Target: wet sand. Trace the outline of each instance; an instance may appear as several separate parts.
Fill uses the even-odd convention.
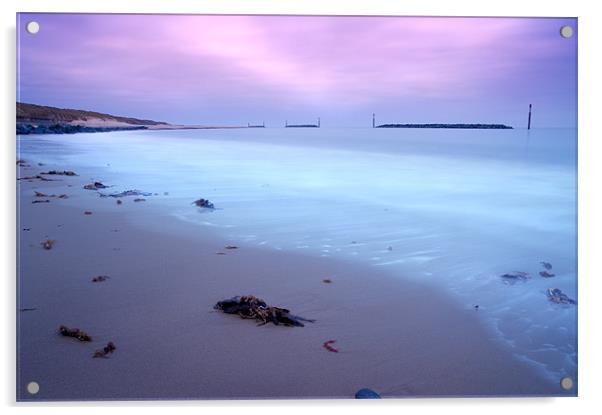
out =
[[[45,176],[59,181],[18,181],[18,330],[17,399],[22,400],[352,398],[357,390],[368,387],[380,393],[384,398],[423,396],[522,396],[563,395],[561,388],[542,379],[533,368],[516,360],[510,353],[498,346],[478,321],[478,312],[456,303],[438,291],[351,263],[248,247],[236,241],[223,240],[213,232],[174,219],[152,206],[153,198],[137,203],[125,197],[122,205],[82,188],[89,177]],[[253,293],[273,305],[289,308],[294,314],[318,320],[303,327],[263,326],[212,310],[215,303],[221,299]],[[88,344],[57,334],[60,324],[85,330],[94,340]],[[30,176],[52,169],[69,170],[68,166],[37,166],[32,161],[29,167],[17,167],[17,177]],[[118,348],[108,359],[93,359],[92,354],[111,340]],[[48,194],[68,194],[68,199],[48,198],[50,203],[33,203],[35,190]],[[40,383],[40,392],[32,397],[25,390],[29,381]],[[328,352],[322,344],[331,339],[338,353]],[[41,240],[56,240],[51,250],[42,249]],[[101,274],[111,278],[96,284],[90,280]],[[238,250],[224,250],[225,245],[238,245]]]

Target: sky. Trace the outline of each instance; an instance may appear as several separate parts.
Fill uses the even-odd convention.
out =
[[[323,127],[370,127],[374,112],[378,123],[504,123],[520,129],[526,125],[529,104],[533,104],[533,127],[576,127],[577,83],[577,20],[568,18],[488,18],[249,16],[53,14],[18,14],[17,19],[17,101],[66,108],[83,109],[174,123],[216,125],[244,125],[265,122],[267,127],[293,123],[310,123],[320,117]],[[561,37],[558,30],[565,25],[572,26],[576,35],[568,39]],[[35,36],[25,31],[28,21],[37,21],[41,28]]]

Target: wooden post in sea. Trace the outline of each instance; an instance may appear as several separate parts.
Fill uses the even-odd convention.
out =
[[[375,113],[373,113],[372,122],[372,128],[375,128]]]
[[[289,121],[285,120],[285,127],[288,127],[288,122]]]
[[[317,125],[319,129],[320,127],[320,117],[318,117],[318,124]]]
[[[532,104],[529,104],[529,108],[528,123],[528,130],[530,130],[531,126],[531,116],[532,108]]]

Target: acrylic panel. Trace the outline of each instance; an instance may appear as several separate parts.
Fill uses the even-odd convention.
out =
[[[17,15],[16,191],[17,195],[17,399],[23,401],[56,400],[386,398],[469,396],[577,396],[577,18],[506,18],[63,14],[23,13]]]

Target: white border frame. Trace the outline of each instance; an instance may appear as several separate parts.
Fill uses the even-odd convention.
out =
[[[203,411],[243,411],[251,413],[280,413],[284,410],[293,414],[322,409],[329,411],[343,410],[347,413],[356,414],[372,411],[391,413],[406,411],[426,413],[506,414],[510,411],[544,411],[548,414],[578,414],[602,407],[596,376],[600,366],[600,358],[594,354],[602,349],[597,316],[600,312],[596,295],[600,292],[600,267],[595,261],[599,246],[600,220],[595,213],[602,212],[599,190],[601,135],[595,128],[601,106],[598,102],[602,96],[600,77],[602,70],[599,42],[602,38],[601,16],[596,10],[594,1],[545,1],[507,0],[496,2],[469,0],[328,0],[219,0],[89,0],[77,2],[70,0],[1,0],[0,5],[3,34],[2,77],[4,95],[0,101],[3,133],[0,139],[3,171],[2,178],[2,203],[0,253],[3,272],[2,331],[2,366],[5,370],[0,379],[3,403],[12,412],[42,410],[52,413],[79,412],[104,413],[109,409],[117,415],[141,406],[146,414],[162,413],[173,407],[184,413]],[[14,137],[15,101],[15,12],[162,13],[232,14],[299,14],[312,15],[497,16],[579,17],[579,302],[579,398],[489,398],[421,399],[368,401],[226,401],[61,403],[15,404],[15,251],[15,146]]]

